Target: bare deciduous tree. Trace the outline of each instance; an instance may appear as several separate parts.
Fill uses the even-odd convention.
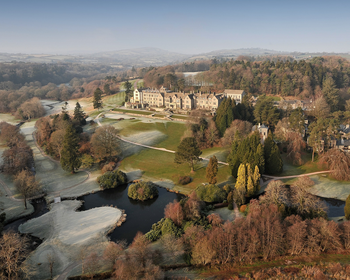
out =
[[[16,143],[24,141],[24,137],[23,134],[20,133],[20,130],[17,126],[9,124],[5,122],[1,122],[0,125],[0,141],[5,142],[8,147],[13,147]]]
[[[298,165],[304,164],[303,163],[302,156],[302,152],[304,148],[305,150],[306,145],[305,141],[301,137],[300,133],[296,132],[288,132],[286,135],[286,139],[288,143],[287,150],[287,158],[291,160],[293,164]]]
[[[40,184],[36,181],[35,177],[31,172],[26,170],[22,170],[21,172],[16,175],[14,182],[15,186],[19,193],[23,195],[25,208],[27,209],[27,199],[31,196],[32,196],[36,194],[40,191]]]
[[[321,158],[319,162],[325,163],[331,172],[331,174],[335,179],[340,180],[350,180],[350,156],[346,153],[340,150],[336,149],[331,149],[324,153]]]
[[[169,218],[178,226],[180,226],[181,225],[184,218],[184,215],[182,207],[178,201],[175,200],[171,203],[167,204],[164,211],[165,217],[165,218]]]
[[[66,131],[63,129],[59,129],[61,130],[57,130],[51,134],[50,141],[50,146],[55,154],[59,156],[60,159],[61,157],[61,153],[63,146],[64,139]]]
[[[260,198],[260,201],[265,204],[269,205],[274,204],[278,206],[288,204],[289,198],[288,200],[289,193],[283,182],[279,180],[275,180],[271,182],[270,182],[267,187],[265,191],[265,195]]]
[[[123,241],[115,243],[116,242],[109,242],[103,254],[103,258],[107,261],[111,262],[114,265],[119,258],[123,253],[123,251],[126,247],[126,242],[124,241]]]
[[[91,145],[94,157],[99,160],[110,160],[120,155],[119,138],[118,140],[117,133],[118,131],[112,126],[103,126],[105,127],[100,127],[96,130],[91,139]]]
[[[28,248],[28,241],[26,237],[22,237],[17,233],[10,231],[6,232],[5,231],[0,239],[0,273],[3,272],[4,279],[18,279],[18,277],[23,277],[27,272],[26,268],[23,264],[21,267],[21,264],[26,257],[28,253],[27,246]]]

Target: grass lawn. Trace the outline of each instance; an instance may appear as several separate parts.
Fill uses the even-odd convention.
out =
[[[104,105],[108,105],[113,107],[123,105],[125,101],[125,92],[120,92],[113,95],[107,96],[103,98],[103,103]]]
[[[212,147],[214,148],[210,148],[202,150],[202,154],[201,156],[209,159],[211,157],[214,155],[216,156],[219,161],[221,161],[226,162],[229,152],[226,148],[220,147]]]
[[[16,124],[20,122],[20,120],[15,118],[13,115],[9,114],[0,114],[0,122],[4,121],[5,122],[12,124]]]
[[[295,166],[291,164],[287,157],[285,153],[281,154],[283,161],[283,172],[277,176],[285,176],[298,175],[306,173],[316,172],[321,170],[316,162],[311,162],[311,154],[307,153],[303,154],[302,157],[305,163],[303,165],[299,166]]]
[[[183,186],[175,186],[174,190],[177,190],[185,194],[189,194],[193,190],[200,184],[206,182],[205,175],[205,166],[200,163],[196,165],[194,174],[190,172],[190,167],[186,164],[178,165],[174,163],[174,159],[175,155],[166,152],[148,149],[143,149],[142,151],[122,160],[120,167],[121,170],[139,169],[143,171],[143,176],[160,180],[165,179],[171,179],[176,185],[178,180],[179,176],[190,176],[193,180],[190,184]],[[217,178],[219,183],[228,180],[229,174],[228,166],[219,165],[219,170]]]
[[[122,112],[135,114],[146,115],[150,115],[154,113],[152,112],[147,111],[131,110],[124,109],[114,108],[116,109],[113,109],[113,111],[120,112]]]
[[[345,201],[347,197],[350,193],[350,182],[346,181],[338,181],[333,179],[329,176],[321,175],[315,175],[309,177],[315,182],[314,186],[310,187],[309,191],[313,194],[317,195],[318,196],[332,198],[336,198]]]
[[[190,176],[193,180],[190,184],[183,186],[175,186],[174,190],[180,191],[181,193],[188,194],[200,184],[206,182],[205,175],[205,168],[209,161],[202,161],[197,164],[195,169],[195,173],[190,173],[190,167],[186,164],[178,165],[174,163],[174,154],[150,149],[138,149],[138,152],[123,159],[120,166],[121,169],[126,171],[138,169],[143,171],[143,177],[146,178],[160,180],[170,180],[177,184],[179,176]],[[125,137],[131,137],[136,133],[156,131],[157,133],[161,132],[165,137],[159,138],[158,143],[152,144],[152,146],[169,149],[175,151],[180,143],[186,129],[185,123],[169,122],[155,122],[147,123],[141,122],[121,121],[128,124],[120,129],[120,134]],[[224,148],[217,147],[203,150],[202,156],[208,158],[215,154],[219,160],[226,161],[227,152]],[[229,166],[219,165],[219,170],[217,178],[219,183],[226,182],[233,182],[229,175]],[[133,141],[142,143],[141,134],[138,138]]]
[[[182,116],[175,115],[171,116],[171,118],[176,119],[188,120],[190,118],[187,116]]]
[[[131,122],[132,120],[127,123],[128,125],[121,129],[120,135],[125,136],[129,136],[136,133],[144,132],[149,131],[156,130],[166,135],[166,139],[155,145],[155,147],[165,148],[172,150],[176,150],[186,129],[185,125],[181,123],[171,122],[154,122],[148,123],[140,122]]]

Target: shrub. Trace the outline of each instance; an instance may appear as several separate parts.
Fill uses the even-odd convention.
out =
[[[178,182],[179,184],[184,185],[188,184],[192,181],[191,177],[187,176],[180,176]]]
[[[116,163],[114,162],[109,162],[105,164],[104,164],[101,170],[103,174],[109,171],[113,171],[115,169],[116,165]]]
[[[216,185],[201,185],[196,188],[196,193],[199,199],[203,200],[203,201],[212,203],[221,202],[225,200],[227,195],[225,191]]]
[[[349,195],[346,200],[346,203],[344,208],[345,216],[346,220],[350,220],[350,195]]]
[[[240,210],[240,212],[244,213],[246,211],[247,205],[241,205]]]
[[[107,189],[114,188],[116,187],[127,183],[127,178],[126,174],[121,171],[117,170],[109,172],[107,172],[97,178],[97,182],[99,183],[101,189]]]
[[[170,218],[166,218],[164,222],[163,223],[161,230],[162,235],[170,234],[176,236],[181,236],[181,230],[180,232],[174,223]]]
[[[153,224],[151,230],[145,234],[145,237],[152,242],[153,242],[159,239],[162,235],[161,229],[162,229],[163,224],[165,220],[165,218],[162,218],[161,220],[156,223]]]
[[[91,168],[94,163],[94,160],[91,155],[85,154],[83,154],[82,158],[81,162],[82,160],[82,164],[81,167],[86,168]]]
[[[228,209],[231,210],[233,210],[234,194],[234,191],[230,191],[227,196]]]
[[[128,196],[131,198],[135,200],[139,200],[143,201],[145,200],[152,199],[157,196],[158,196],[158,190],[156,186],[156,185],[151,182],[141,182],[130,185],[128,189]]]

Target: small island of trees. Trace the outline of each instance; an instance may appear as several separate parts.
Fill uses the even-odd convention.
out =
[[[143,201],[155,198],[158,194],[158,190],[156,186],[156,185],[151,182],[139,182],[129,186],[128,193],[128,197],[135,200],[139,200]]]

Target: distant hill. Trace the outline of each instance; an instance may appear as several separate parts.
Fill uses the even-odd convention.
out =
[[[241,55],[248,56],[256,56],[277,55],[287,55],[290,53],[286,52],[281,52],[273,50],[264,49],[258,48],[243,48],[239,49],[228,49],[216,50],[211,52],[195,55],[190,58],[190,60],[201,59],[223,58],[232,58],[237,57]]]
[[[192,55],[180,54],[182,53],[171,52],[157,48],[137,48],[135,49],[129,49],[114,51],[106,52],[102,52],[91,55],[91,57],[96,58],[99,62],[111,60],[117,63],[133,65],[134,66],[159,65],[171,64],[176,62],[180,62],[190,57]]]
[[[75,63],[95,63],[108,65],[121,68],[129,67],[133,66],[137,67],[156,66],[160,66],[184,62],[188,62],[196,60],[204,60],[218,58],[234,59],[241,55],[248,56],[271,56],[275,55],[286,56],[286,55],[294,57],[296,59],[307,59],[316,56],[338,55],[350,60],[350,53],[324,53],[282,52],[273,50],[257,48],[225,49],[212,51],[210,52],[192,55],[172,52],[157,48],[146,47],[144,48],[137,48],[95,53],[91,54],[82,54],[78,55],[74,54],[22,54],[0,53],[0,62],[18,61],[44,63],[70,62]]]

